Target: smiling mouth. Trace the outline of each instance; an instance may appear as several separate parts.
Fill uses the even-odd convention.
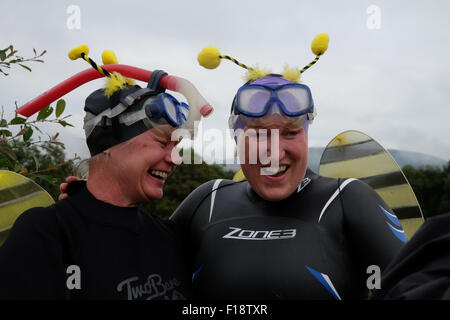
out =
[[[268,175],[274,177],[278,177],[283,175],[289,168],[289,166],[287,165],[280,165],[282,166],[271,168],[273,167],[262,167],[261,169],[264,175]]]
[[[152,169],[154,170],[149,170],[148,173],[152,176],[156,178],[161,180],[165,180],[168,177],[169,173],[164,171],[158,170],[156,170]]]

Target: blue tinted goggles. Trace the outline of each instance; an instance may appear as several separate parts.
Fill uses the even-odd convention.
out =
[[[291,117],[295,117],[314,112],[314,107],[311,92],[308,86],[301,84],[267,85],[261,85],[249,84],[241,87],[237,92],[234,104],[234,114],[242,114],[251,117],[261,117],[267,115],[274,105],[278,106],[284,114]]]
[[[180,103],[176,98],[171,95],[167,93],[159,93],[156,98],[145,102],[144,105],[145,111],[147,116],[153,120],[165,119],[170,125],[174,127],[178,127],[185,123],[187,119],[189,111],[189,107],[186,103],[182,102]]]

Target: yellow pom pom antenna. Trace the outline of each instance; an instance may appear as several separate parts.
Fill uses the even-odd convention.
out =
[[[251,68],[231,57],[227,55],[221,55],[219,50],[215,47],[211,46],[209,47],[205,47],[198,55],[198,61],[200,65],[208,69],[214,69],[218,67],[220,63],[221,59],[227,59],[233,62],[243,68],[251,71],[254,68]]]
[[[198,55],[198,61],[200,65],[208,69],[215,69],[220,65],[221,59],[226,59],[231,61],[241,67],[247,70],[247,73],[245,77],[247,81],[250,81],[258,79],[270,74],[270,71],[260,69],[256,67],[254,68],[250,67],[227,55],[221,55],[220,51],[215,47],[211,46],[209,47],[205,47]]]
[[[318,34],[313,40],[311,46],[312,52],[316,55],[321,55],[327,50],[329,42],[329,35],[325,33],[320,33],[322,34]]]
[[[105,96],[110,97],[117,91],[123,89],[127,85],[133,85],[135,84],[134,80],[123,76],[120,73],[114,72],[112,74],[103,68],[97,65],[92,59],[88,57],[89,49],[87,45],[82,45],[72,49],[69,53],[69,58],[73,60],[80,58],[82,58],[86,61],[95,69],[107,77],[108,79],[104,90]],[[104,50],[102,54],[102,61],[104,65],[111,64],[117,64],[118,60],[115,54],[112,50]]]
[[[321,55],[323,55],[326,50],[327,50],[329,41],[329,35],[325,33],[321,33],[321,34],[316,35],[312,42],[311,47],[313,53],[316,54],[316,58],[311,62],[300,70],[300,73],[302,73],[308,69],[318,61]]]
[[[210,46],[211,47],[206,47],[198,54],[198,58],[197,59],[200,65],[208,69],[214,69],[218,67],[221,61],[220,56],[220,52],[216,47]]]
[[[114,52],[115,51],[109,50],[104,50],[102,54],[102,60],[103,64],[118,64],[118,60]]]
[[[70,51],[68,55],[71,60],[75,60],[81,57],[82,58],[86,61],[95,69],[104,75],[108,77],[110,77],[110,73],[106,70],[96,64],[92,59],[88,57],[89,49],[87,45],[81,45],[71,50]]]
[[[89,47],[86,45],[81,45],[77,47],[76,47],[69,51],[68,55],[71,60],[75,60],[81,57],[82,54],[88,55],[89,53]]]
[[[270,74],[270,71],[266,70],[262,70],[256,67],[254,68],[249,67],[233,58],[226,55],[222,55],[216,47],[211,46],[209,47],[205,47],[198,55],[198,61],[201,66],[208,69],[215,69],[220,65],[221,59],[227,59],[247,70],[246,81],[252,81],[264,77]],[[294,83],[298,83],[300,80],[300,75],[318,61],[321,55],[323,55],[328,48],[329,40],[329,35],[325,33],[319,34],[312,40],[311,48],[312,52],[316,55],[316,58],[302,69],[285,67],[282,77]]]

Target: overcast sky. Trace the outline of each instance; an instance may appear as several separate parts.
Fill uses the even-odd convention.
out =
[[[9,115],[13,113],[14,100],[20,106],[56,84],[89,67],[83,60],[71,61],[67,58],[68,51],[77,45],[86,44],[90,47],[90,57],[101,64],[101,54],[104,49],[114,50],[120,62],[150,70],[163,69],[169,73],[189,79],[215,109],[215,113],[204,121],[204,129],[215,128],[225,131],[230,106],[234,93],[243,82],[244,70],[228,61],[223,61],[217,70],[206,70],[199,66],[196,58],[199,51],[206,46],[214,45],[224,54],[231,55],[246,64],[269,68],[274,72],[281,72],[285,64],[302,67],[314,59],[309,45],[316,34],[325,32],[330,35],[329,49],[317,64],[303,74],[302,81],[311,87],[318,115],[309,132],[309,146],[325,146],[336,134],[349,129],[361,130],[371,136],[385,147],[428,153],[446,160],[450,160],[450,84],[448,55],[450,44],[450,1],[395,1],[365,0],[343,1],[272,1],[260,0],[196,1],[18,1],[3,3],[4,12],[0,21],[0,48],[13,44],[25,58],[33,55],[32,48],[47,50],[44,64],[29,64],[33,73],[16,67],[8,77],[0,76],[1,103]],[[71,114],[70,122],[76,127],[63,129],[56,125],[45,128],[48,132],[61,132],[60,139],[66,143],[69,157],[76,153],[84,157],[88,156],[82,125],[84,100],[87,95],[104,84],[104,80],[96,80],[77,89],[64,97],[67,103],[66,113]],[[71,6],[79,8],[80,28],[68,28],[67,22],[73,22],[74,15]]]

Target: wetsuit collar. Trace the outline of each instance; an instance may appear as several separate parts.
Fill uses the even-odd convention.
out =
[[[97,199],[90,193],[86,186],[85,181],[83,184],[79,184],[73,194],[70,194],[67,199],[73,207],[77,209],[77,211],[88,219],[92,219],[101,224],[108,225],[121,226],[132,229],[134,230],[137,225],[137,218],[139,210],[138,207],[121,207],[115,206]]]

